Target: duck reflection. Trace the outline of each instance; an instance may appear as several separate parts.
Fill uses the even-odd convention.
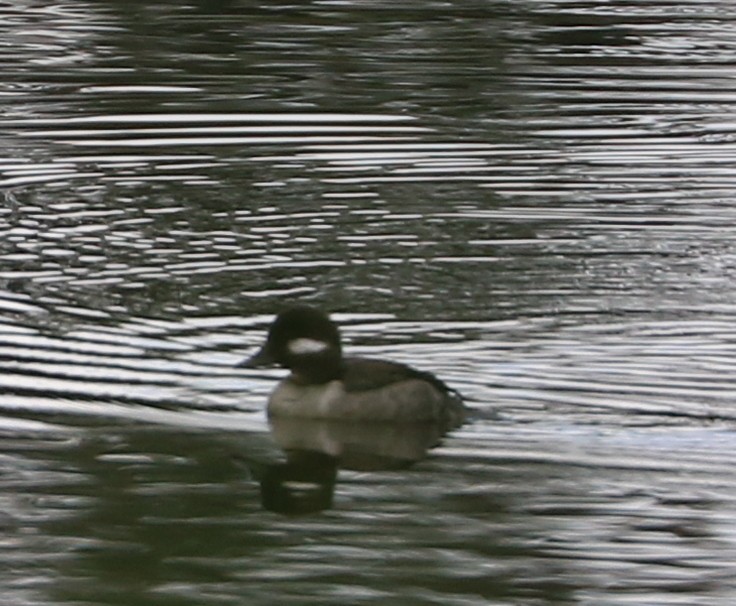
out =
[[[387,423],[355,423],[340,421],[271,417],[270,423],[273,439],[286,452],[287,461],[267,466],[261,480],[262,502],[265,509],[284,514],[305,514],[332,508],[338,468],[361,471],[372,471],[404,469],[425,458],[429,449],[437,445],[447,429],[440,424],[426,423],[418,425]]]
[[[273,464],[266,469],[260,483],[263,508],[279,513],[296,515],[316,512],[331,508],[332,504],[337,473],[337,459],[324,453],[308,451],[295,451],[287,454],[289,459],[283,463]]]

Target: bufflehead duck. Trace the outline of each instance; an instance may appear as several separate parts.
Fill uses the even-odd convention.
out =
[[[278,315],[269,330],[266,342],[258,352],[239,366],[250,368],[278,364],[290,370],[291,374],[279,384],[269,398],[268,413],[270,417],[294,417],[347,421],[400,422],[431,422],[440,424],[446,429],[458,426],[463,422],[465,409],[460,395],[431,373],[418,370],[397,362],[362,358],[343,357],[338,327],[324,313],[309,307],[295,307]]]

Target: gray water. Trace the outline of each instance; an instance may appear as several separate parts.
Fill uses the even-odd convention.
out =
[[[117,2],[24,0],[0,5],[0,98],[2,109],[0,252],[0,595],[12,605],[433,604],[449,605],[732,606],[736,601],[736,361],[736,205],[736,8],[726,0],[512,1]],[[406,464],[338,469],[329,500],[298,517],[269,509],[260,486],[285,459],[278,433],[270,430],[263,407],[280,373],[235,368],[261,341],[274,312],[296,302],[322,306],[340,321],[349,351],[403,361],[436,373],[468,397],[470,421],[440,441],[405,433],[362,436]]]

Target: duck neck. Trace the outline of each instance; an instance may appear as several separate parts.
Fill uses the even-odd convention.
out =
[[[290,365],[290,369],[292,373],[291,380],[297,383],[313,385],[324,384],[342,377],[343,373],[343,367],[341,359],[338,357],[321,355],[319,356],[301,356],[298,360],[294,360]]]

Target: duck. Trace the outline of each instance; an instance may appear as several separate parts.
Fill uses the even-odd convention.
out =
[[[390,360],[343,356],[340,332],[336,324],[321,310],[307,306],[296,306],[279,313],[269,328],[265,343],[255,354],[240,363],[239,367],[250,368],[279,365],[291,373],[279,383],[269,397],[267,411],[269,418],[297,418],[345,422],[409,423],[435,423],[445,431],[460,426],[464,420],[466,411],[462,396],[432,373]]]

